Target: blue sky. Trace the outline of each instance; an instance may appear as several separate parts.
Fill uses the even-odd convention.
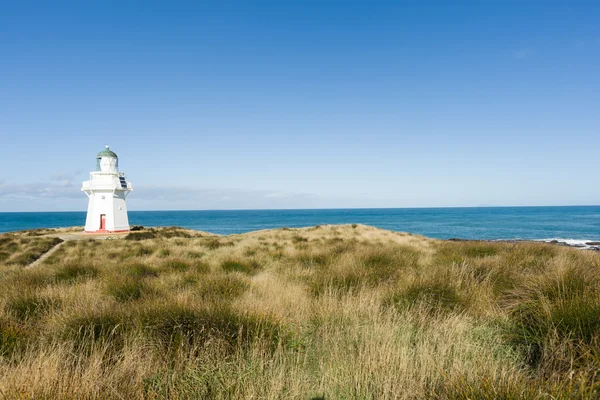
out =
[[[431,1],[427,2],[337,1],[162,1],[26,1],[0,3],[0,211],[85,210],[88,198],[78,189],[95,165],[95,155],[107,142],[120,157],[120,165],[135,187],[128,199],[129,209],[215,209],[600,204],[600,189],[597,178],[600,141],[600,3],[596,1]]]

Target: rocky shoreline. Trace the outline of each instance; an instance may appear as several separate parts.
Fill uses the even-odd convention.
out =
[[[549,241],[545,241],[543,242],[553,244],[555,245],[571,247],[583,249],[590,250],[600,251],[600,242],[596,241],[585,242],[581,243],[568,243],[564,241],[556,240],[553,240]]]
[[[542,240],[510,239],[488,240],[468,239],[454,238],[450,238],[449,241],[457,241],[480,242],[487,242],[492,243],[496,242],[509,243],[532,242],[541,243],[546,243],[559,246],[570,247],[585,250],[600,251],[600,241],[578,241],[575,243],[570,243],[564,240],[552,239],[554,240]]]

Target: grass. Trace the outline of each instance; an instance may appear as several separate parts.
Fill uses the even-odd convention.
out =
[[[19,324],[9,320],[0,320],[0,359],[10,359],[15,356],[19,349],[24,343],[27,338],[26,334]]]
[[[63,241],[56,237],[47,237],[32,235],[3,234],[0,238],[0,263],[13,264],[21,266],[25,266],[35,261],[48,251]]]
[[[21,321],[38,317],[56,307],[59,305],[59,301],[50,297],[41,295],[37,293],[17,293],[11,298],[7,299],[5,307],[7,313],[14,317],[16,319]]]
[[[385,304],[394,306],[398,309],[415,307],[431,313],[444,312],[455,312],[460,311],[466,308],[465,300],[461,296],[458,290],[449,282],[426,282],[416,282],[409,285],[398,292],[391,295]]]
[[[147,290],[147,285],[143,280],[130,277],[128,278],[116,281],[109,281],[106,292],[118,302],[126,302],[140,299]]]
[[[54,275],[55,280],[61,282],[74,283],[79,280],[84,280],[88,278],[92,278],[96,276],[98,272],[97,268],[91,265],[84,261],[79,262],[72,262],[63,264],[58,267]]]
[[[294,398],[303,399],[318,398],[583,399],[600,397],[600,262],[600,253],[538,243],[503,243],[440,241],[353,224],[296,229],[287,228],[223,237],[176,228],[141,228],[123,238],[108,240],[70,240],[34,268],[24,269],[21,261],[53,244],[53,230],[0,234],[0,395],[9,398]]]
[[[252,274],[256,273],[260,269],[260,265],[256,261],[252,260],[236,259],[225,259],[221,264],[221,268],[225,271],[230,272],[234,272],[234,271],[243,273],[248,274]]]

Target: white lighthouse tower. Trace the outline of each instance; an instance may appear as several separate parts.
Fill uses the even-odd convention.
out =
[[[104,150],[97,154],[96,171],[90,173],[90,180],[83,182],[81,190],[86,193],[89,199],[85,228],[85,232],[92,233],[124,232],[130,230],[128,219],[126,204],[126,198],[128,194],[132,189],[131,183],[126,181],[124,173],[118,172],[118,156],[106,145]]]

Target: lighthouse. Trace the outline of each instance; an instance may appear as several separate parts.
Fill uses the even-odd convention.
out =
[[[118,171],[118,156],[106,145],[104,150],[99,153],[96,158],[96,171],[90,172],[90,179],[83,182],[81,190],[86,193],[89,199],[85,228],[85,232],[92,233],[105,233],[130,231],[126,205],[126,197],[132,189],[131,183],[125,180],[125,174]]]

